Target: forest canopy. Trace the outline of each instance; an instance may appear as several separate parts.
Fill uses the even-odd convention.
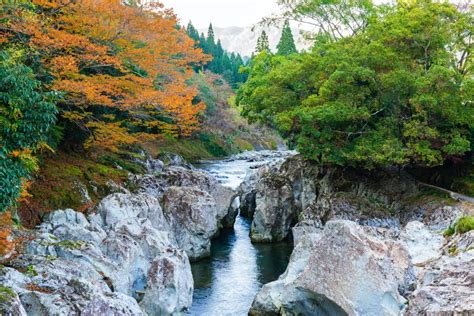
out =
[[[392,6],[375,6],[366,1],[282,1],[288,9],[283,16],[284,19],[304,20],[319,26],[318,32],[312,34],[315,44],[310,52],[285,56],[262,52],[252,62],[248,68],[249,78],[239,91],[237,101],[244,109],[244,115],[253,121],[260,121],[276,128],[293,143],[305,157],[324,163],[371,168],[378,166],[438,166],[450,159],[460,159],[472,150],[474,130],[474,87],[472,57],[472,48],[474,21],[471,7],[460,9],[446,2],[425,0],[401,1]],[[339,12],[339,18],[346,22],[335,25],[325,20],[328,12]]]

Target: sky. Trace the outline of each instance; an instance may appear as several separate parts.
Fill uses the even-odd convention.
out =
[[[183,25],[186,24],[191,20],[196,28],[207,28],[210,22],[215,26],[221,27],[238,26],[243,27],[250,26],[260,21],[263,17],[268,16],[275,12],[278,12],[278,6],[275,0],[160,0],[167,7],[172,7]]]

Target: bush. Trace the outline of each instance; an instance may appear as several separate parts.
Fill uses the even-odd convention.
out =
[[[34,155],[35,151],[47,147],[48,131],[55,121],[57,112],[54,101],[58,98],[56,92],[43,92],[41,84],[35,77],[31,69],[21,62],[22,54],[18,51],[9,50],[0,53],[0,212],[15,204],[16,200],[22,191],[25,180],[29,178],[32,172],[38,168],[36,159]]]

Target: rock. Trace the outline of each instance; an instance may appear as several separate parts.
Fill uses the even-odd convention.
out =
[[[268,176],[260,180],[257,185],[256,208],[250,232],[250,237],[253,242],[276,242],[284,240],[288,235],[291,226],[296,220],[297,215],[294,211],[294,199],[291,184],[285,178],[276,176]]]
[[[157,200],[145,194],[129,194],[117,193],[105,198],[97,207],[97,213],[90,215],[88,219],[83,214],[70,210],[52,212],[46,216],[43,224],[38,227],[36,238],[28,244],[25,257],[17,263],[19,269],[27,271],[29,264],[38,267],[35,276],[41,273],[43,278],[40,283],[33,285],[40,290],[31,291],[27,289],[32,281],[30,276],[21,275],[27,280],[15,282],[21,303],[29,314],[48,315],[52,312],[68,315],[78,314],[79,309],[83,315],[142,315],[136,300],[145,295],[150,302],[157,293],[156,287],[147,288],[147,278],[154,261],[164,257],[177,264],[169,266],[167,273],[173,273],[177,277],[166,280],[166,288],[187,289],[181,293],[168,290],[156,297],[163,311],[170,310],[177,313],[189,307],[191,303],[189,297],[189,279],[192,293],[192,280],[188,256],[179,248],[171,227],[168,223]],[[65,293],[57,293],[58,289],[65,288],[61,282],[71,283],[71,289],[67,288]],[[214,227],[217,227],[215,204],[214,202]],[[48,273],[46,269],[56,269],[54,273]],[[78,294],[80,288],[86,289]],[[155,278],[155,283],[160,282]]]
[[[442,247],[444,243],[444,238],[440,233],[436,233],[430,230],[422,223],[417,221],[414,221],[407,224],[400,234],[400,239],[410,254],[412,262],[415,266],[422,266],[431,261],[440,257],[442,253]]]
[[[90,265],[82,261],[73,261],[60,258],[52,259],[39,256],[33,256],[23,255],[9,263],[16,269],[26,271],[27,275],[12,271],[8,268],[3,268],[0,273],[0,283],[10,287],[19,295],[22,305],[28,315],[49,315],[53,314],[62,315],[96,315],[100,314],[123,315],[143,315],[136,301],[132,298],[120,293],[115,293],[109,288],[101,275]]]
[[[176,154],[170,153],[163,153],[158,156],[158,160],[159,158],[165,167],[174,166],[183,167],[189,169],[194,169],[194,167],[190,164],[185,161],[184,158]]]
[[[219,231],[217,207],[214,198],[206,192],[200,190],[194,187],[170,187],[163,197],[163,208],[165,216],[169,223],[180,248],[185,250],[191,261],[195,261],[210,255],[211,238],[215,236]]]
[[[161,173],[163,170],[165,166],[164,162],[158,159],[147,159],[145,162],[145,166],[148,174],[154,174]]]
[[[409,298],[409,306],[405,314],[410,315],[470,315],[474,313],[474,231],[471,231],[462,235],[454,235],[443,250],[443,255],[437,259],[427,264],[419,275],[418,280],[417,288]]]
[[[230,205],[228,213],[224,219],[222,220],[222,224],[224,228],[233,228],[235,223],[236,218],[238,215],[239,210],[240,206],[240,197],[236,196],[232,201],[231,205]]]
[[[157,175],[148,175],[137,177],[134,181],[139,189],[140,192],[145,193],[161,200],[168,189],[172,187],[194,187],[211,195],[214,199],[216,204],[219,224],[222,227],[221,221],[227,216],[230,204],[235,194],[231,189],[223,186],[215,179],[206,172],[194,169],[189,169],[177,166],[172,166],[166,168],[163,172]]]
[[[0,288],[0,314],[6,316],[28,316],[23,306],[17,293],[10,288],[2,285]]]
[[[362,228],[355,223],[347,221],[329,221],[321,234],[313,233],[304,234],[291,257],[287,271],[276,281],[264,286],[252,304],[250,315],[288,314],[315,315],[400,315],[407,301],[401,296],[408,293],[414,280],[414,275],[408,253],[400,243],[392,241],[384,241],[366,234]]]
[[[139,304],[145,312],[150,315],[172,315],[181,313],[192,304],[193,290],[193,279],[189,262],[186,255],[182,250],[170,249],[156,257],[152,263],[147,276],[147,285],[145,295]]]
[[[150,195],[142,194],[126,194],[116,193],[104,198],[99,204],[97,208],[97,212],[100,216],[104,224],[110,227],[124,219],[133,218],[146,218],[150,220],[154,227],[160,230],[169,230],[169,228],[163,214],[158,200]]]

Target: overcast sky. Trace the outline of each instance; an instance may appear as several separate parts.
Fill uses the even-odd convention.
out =
[[[279,10],[275,0],[161,0],[167,7],[172,7],[183,25],[187,24],[190,19],[197,28],[206,28],[211,21],[213,25],[222,27],[235,26],[242,26],[240,27],[250,26],[260,21],[262,17],[270,15]]]

